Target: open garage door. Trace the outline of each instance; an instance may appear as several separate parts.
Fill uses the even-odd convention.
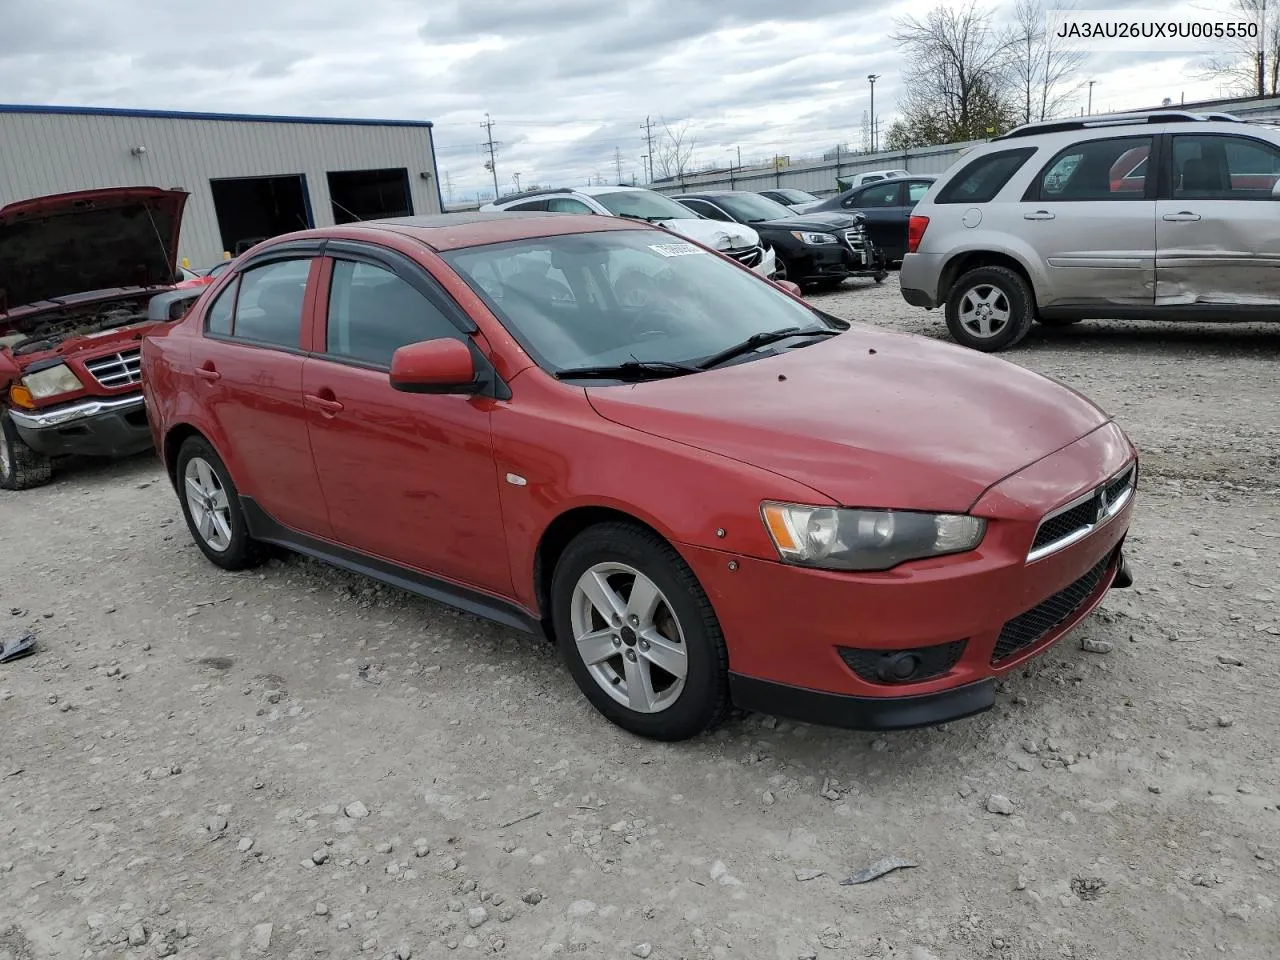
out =
[[[394,217],[411,216],[413,212],[408,172],[406,168],[328,172],[327,176],[335,223],[340,224]]]
[[[235,256],[264,239],[313,226],[304,174],[264,177],[213,179],[210,183],[223,248]]]

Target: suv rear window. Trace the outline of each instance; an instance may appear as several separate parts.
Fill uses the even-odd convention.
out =
[[[934,202],[939,204],[950,203],[982,203],[991,201],[1025,162],[1035,153],[1035,148],[1020,148],[992,153],[972,161],[942,188]]]

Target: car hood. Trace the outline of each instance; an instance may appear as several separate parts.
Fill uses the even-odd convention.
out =
[[[1107,423],[1109,417],[1076,391],[1006,361],[933,340],[856,325],[845,334],[766,358],[704,373],[634,385],[587,388],[588,398],[599,415],[619,424],[769,470],[806,485],[842,505],[955,512],[967,512],[989,487]]]
[[[759,234],[753,229],[745,225],[705,219],[672,219],[663,221],[659,225],[716,250],[735,249],[754,246],[759,243]]]
[[[19,201],[0,208],[0,316],[17,307],[78,293],[116,288],[169,285],[177,278],[177,247],[187,192],[153,187],[126,187],[77,192]]]
[[[849,229],[864,221],[865,215],[833,211],[824,213],[799,214],[793,217],[755,223],[751,225],[758,229],[765,229],[827,231]]]

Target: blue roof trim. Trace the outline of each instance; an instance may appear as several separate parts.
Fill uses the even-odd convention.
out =
[[[371,126],[420,127],[432,128],[433,122],[425,120],[400,120],[264,115],[97,107],[75,106],[48,106],[0,104],[0,113],[97,116],[277,123]]]

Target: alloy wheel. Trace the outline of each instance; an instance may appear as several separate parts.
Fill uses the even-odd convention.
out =
[[[659,587],[639,570],[619,562],[597,563],[582,574],[573,591],[570,614],[572,631],[577,649],[593,680],[616,702],[638,713],[652,714],[664,711],[679,699],[688,675],[688,658],[684,636],[674,609]]]
[[[979,338],[989,338],[998,335],[1009,323],[1013,312],[1008,296],[1001,288],[991,284],[980,284],[971,288],[962,296],[959,306],[959,321],[970,334]]]
[[[210,549],[220,553],[227,550],[232,541],[231,513],[229,499],[226,491],[210,463],[198,455],[187,462],[184,475],[184,493],[194,529]]]

